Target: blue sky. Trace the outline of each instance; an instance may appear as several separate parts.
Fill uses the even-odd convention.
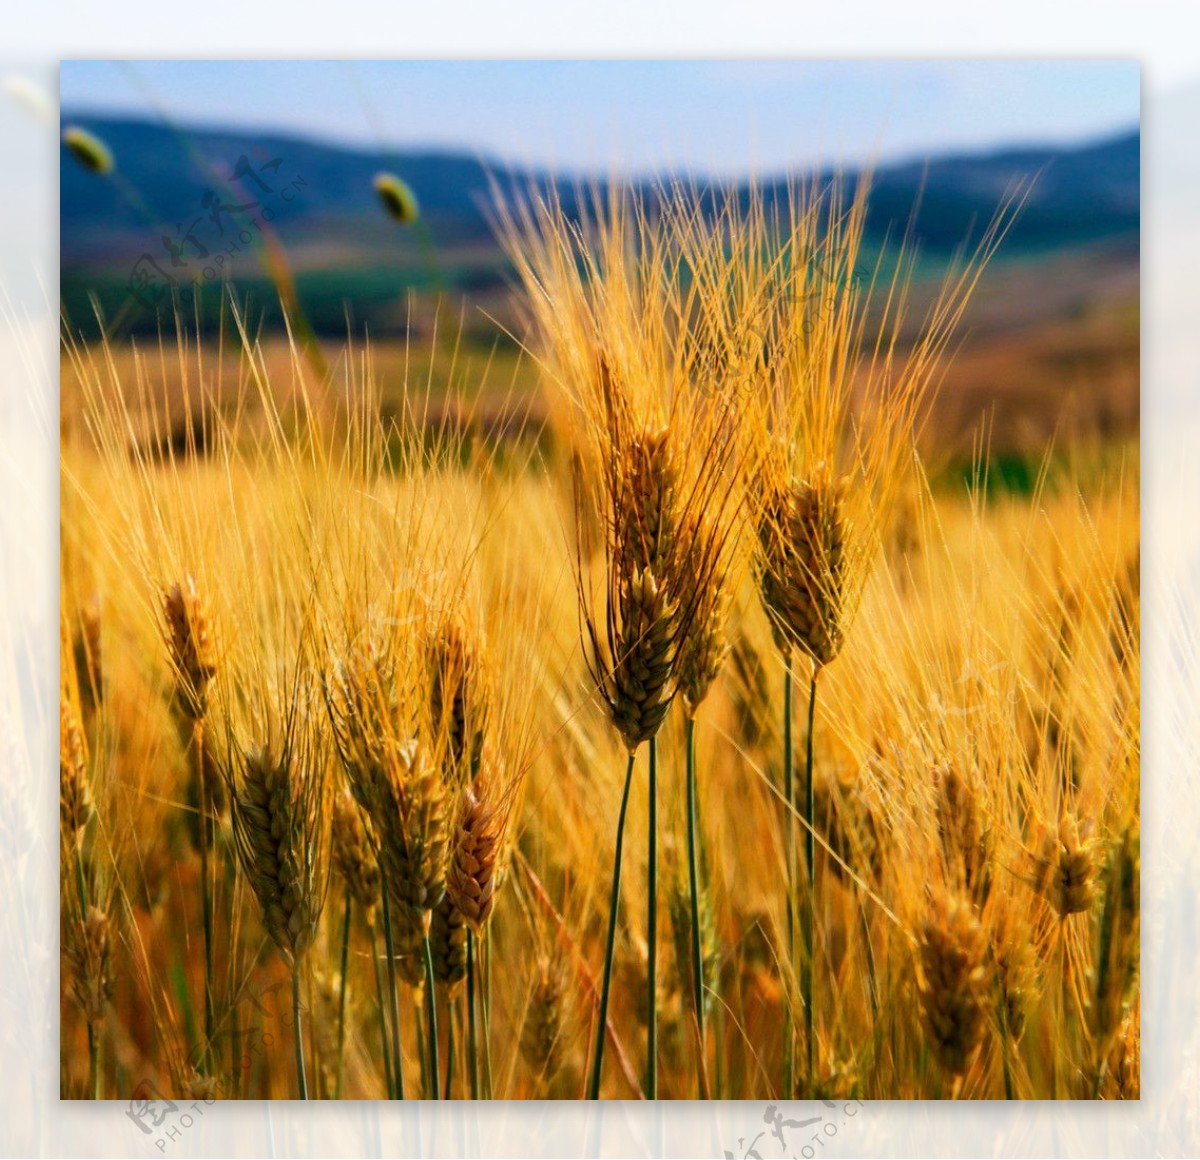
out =
[[[1130,127],[1139,120],[1138,64],[1128,61],[359,61],[62,61],[61,94],[63,109],[165,115],[178,122],[284,129],[310,136],[394,149],[417,147],[461,148],[509,162],[529,162],[582,171],[685,169],[717,175],[882,157],[917,156],[1019,143],[1072,141]]]

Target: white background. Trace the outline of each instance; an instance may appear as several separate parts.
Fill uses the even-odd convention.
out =
[[[274,4],[223,0],[61,0],[8,12],[0,48],[0,75],[24,74],[54,100],[59,58],[124,56],[651,57],[1006,56],[1135,57],[1143,65],[1144,219],[1143,535],[1143,1098],[1139,1104],[990,1105],[868,1104],[816,1153],[823,1156],[1196,1155],[1200,1148],[1200,906],[1200,809],[1200,674],[1196,622],[1200,604],[1200,304],[1197,128],[1200,124],[1200,6],[1161,0],[1130,4],[1086,0],[1009,0],[1002,4],[929,3],[741,4],[694,0],[658,4],[462,3],[423,6],[378,0]],[[0,1152],[8,1155],[153,1156],[266,1155],[721,1156],[760,1132],[765,1104],[413,1106],[200,1105],[189,1128],[163,1142],[141,1134],[120,1105],[58,1102],[57,828],[54,717],[57,671],[57,127],[0,93],[0,885]],[[779,1153],[767,1136],[758,1145],[764,1159]]]

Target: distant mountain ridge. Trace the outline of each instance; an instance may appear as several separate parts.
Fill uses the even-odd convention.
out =
[[[1035,179],[1009,241],[1012,246],[1068,245],[1137,233],[1140,227],[1141,131],[1133,131],[1072,148],[1008,149],[990,153],[945,155],[924,165],[912,162],[880,169],[873,184],[871,210],[875,226],[889,219],[904,219],[916,190],[923,187],[922,206],[917,231],[928,245],[958,245],[972,219],[987,218],[1014,181]]]
[[[481,161],[464,152],[438,151],[387,153],[315,142],[284,134],[211,129],[179,130],[145,121],[64,115],[63,124],[79,124],[102,137],[113,151],[119,171],[156,215],[169,222],[189,212],[212,180],[197,160],[202,157],[217,174],[243,156],[267,153],[307,180],[305,196],[292,221],[329,226],[378,215],[371,179],[381,169],[395,170],[416,190],[431,228],[442,227],[449,242],[491,237],[482,206],[488,195],[488,170],[521,183],[547,181],[545,171],[510,170],[500,162]],[[1120,234],[1138,228],[1140,197],[1140,133],[1136,130],[1073,148],[1035,147],[937,157],[926,164],[911,162],[881,166],[875,174],[870,227],[877,230],[906,221],[917,192],[923,188],[923,210],[916,229],[930,245],[958,244],[969,222],[990,214],[1015,179],[1038,177],[1013,238],[1014,243],[1033,241],[1062,244]],[[101,182],[65,157],[61,177],[61,213],[64,262],[69,264],[91,253],[93,244],[107,236],[144,228],[147,221],[113,183]],[[780,190],[784,182],[766,177],[765,189]]]
[[[61,123],[79,125],[103,138],[116,159],[116,172],[107,178],[85,171],[64,149],[61,157],[60,247],[64,304],[80,306],[90,289],[116,289],[149,260],[166,274],[208,269],[214,284],[235,270],[239,278],[262,278],[261,264],[247,261],[237,239],[254,207],[269,221],[298,277],[320,281],[332,327],[344,324],[338,298],[370,305],[372,292],[394,296],[398,284],[472,292],[500,288],[507,268],[489,222],[490,176],[518,187],[546,187],[554,175],[456,151],[382,151],[329,144],[278,132],[174,127],[142,120],[65,113]],[[904,230],[912,217],[913,234],[925,253],[946,253],[983,228],[1016,182],[1037,176],[1020,215],[1005,243],[1005,255],[1112,242],[1136,255],[1140,221],[1140,131],[1135,130],[1072,147],[1036,147],[944,155],[928,161],[881,165],[874,173],[867,227],[870,239]],[[380,170],[392,170],[412,186],[428,231],[416,237],[388,219],[379,206],[371,181]],[[761,179],[767,201],[785,194],[787,177]],[[559,182],[568,208],[576,179]],[[372,271],[381,284],[371,289]]]

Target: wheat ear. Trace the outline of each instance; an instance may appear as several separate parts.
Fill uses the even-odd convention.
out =
[[[267,745],[244,755],[240,780],[233,798],[234,835],[241,867],[258,902],[264,926],[292,971],[294,1042],[300,1099],[308,1099],[300,1018],[300,986],[303,955],[315,939],[327,886],[328,806],[324,768],[319,754],[288,739],[277,752]]]
[[[959,1084],[983,1039],[986,1007],[986,936],[970,901],[956,894],[934,898],[920,934],[918,982],[926,1034],[933,1054],[941,1065]]]

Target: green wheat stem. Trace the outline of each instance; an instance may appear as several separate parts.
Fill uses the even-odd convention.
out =
[[[89,1059],[89,1089],[92,1099],[99,1099],[99,1075],[98,1046],[92,1021],[87,1019],[87,1028]],[[75,859],[76,881],[80,899],[82,921],[86,925],[88,910],[88,897],[81,845],[75,849]]]
[[[385,878],[381,878],[382,901],[384,920],[385,942],[388,965],[389,999],[391,1019],[392,1053],[394,1068],[394,1086],[390,1098],[404,1099],[398,1001],[394,942],[390,911],[390,899]]]
[[[347,886],[345,900],[340,967],[340,983],[338,1025],[338,1060],[335,1098],[340,1099],[342,1093],[344,1074],[345,1028],[348,957],[352,910],[352,894]]]
[[[385,1090],[389,1099],[393,1092],[392,1067],[388,1039],[388,1031],[386,1009],[385,988],[382,969],[378,952],[378,941],[373,922],[370,926],[371,944],[371,952],[376,982],[381,1044],[385,1075]]]
[[[87,1025],[89,1060],[89,1090],[92,1099],[97,1101],[100,1097],[99,1060],[98,1041],[94,1026],[89,1018]]]
[[[298,956],[293,962],[292,980],[293,984],[292,1007],[294,1042],[298,1087],[298,1098],[308,1100],[308,1093],[303,1044],[303,1039],[300,1022],[301,1002],[301,960]]]
[[[814,936],[816,903],[815,884],[815,853],[813,759],[813,738],[818,675],[820,670],[818,665],[814,664],[811,679],[807,723],[805,795],[805,819],[806,825],[805,848],[808,896],[804,922],[803,997],[805,1014],[806,1047],[809,1091],[815,1091],[815,1052],[814,1029]]]
[[[1008,1024],[1007,1005],[1003,992],[999,990],[997,1003],[1001,1033],[1001,1057],[1004,1088],[1006,1101],[1014,1099],[1014,1089],[1010,1057],[1010,1033]],[[1093,1098],[1099,1098],[1100,1079],[1098,1075],[1096,1087],[1093,1093]]]
[[[492,979],[490,946],[487,942],[478,945],[479,963],[479,974],[481,982],[481,992],[479,997],[483,1048],[483,1073],[484,1099],[494,1099],[494,1081],[491,1050],[491,985]]]
[[[204,766],[203,738],[203,722],[198,720],[194,726],[194,747],[199,808],[199,843],[204,949],[204,986],[205,1032],[204,1060],[210,1062],[214,1029],[214,1004],[212,988],[213,970],[212,942],[213,912],[212,885],[210,881],[210,843],[208,789]]]
[[[689,886],[691,915],[691,947],[694,1003],[699,1037],[698,1080],[701,1091],[704,1087],[705,1024],[704,1019],[702,946],[700,924],[698,857],[698,797],[696,781],[696,762],[695,743],[696,723],[694,717],[688,716],[686,723],[686,786],[688,817]]]
[[[230,1035],[231,1053],[231,1083],[233,1098],[239,1100],[240,1094],[243,1069],[240,1056],[241,1034],[239,1011],[236,1001],[231,1005],[229,1014],[231,1029]]]
[[[443,1099],[452,1100],[452,1081],[454,1072],[455,1052],[455,1003],[447,996],[446,1009],[446,1021],[447,1057],[443,1090]]]
[[[796,843],[793,813],[794,807],[792,721],[792,677],[790,655],[785,654],[783,702],[783,770],[786,836],[785,843],[787,905],[786,924],[789,961],[794,963],[796,958],[795,927],[796,859]],[[789,1099],[793,1097],[795,1089],[795,1052],[794,1031],[791,1004],[788,1003],[784,1013],[785,1067],[783,1097]]]
[[[416,1011],[416,1003],[414,999],[414,1027],[416,1040],[417,1056],[419,1063],[419,1090],[425,1094],[429,1088],[429,1079],[428,1075],[429,1065],[429,1058],[426,1046],[426,1035],[425,1024]]]
[[[877,1067],[882,1043],[882,1029],[880,1017],[879,988],[878,975],[871,935],[868,912],[860,896],[858,900],[860,924],[862,932],[868,979],[868,993],[872,1019],[873,1067]]]
[[[599,1096],[605,1039],[620,891],[620,878],[624,829],[634,766],[634,753],[630,752],[628,759],[625,781],[618,819],[610,900],[609,917],[593,1066],[588,1088],[588,1100],[598,1100]]]
[[[439,1100],[439,1050],[434,971],[429,937],[427,932],[422,941],[426,983],[426,1000],[429,1046],[429,1080],[432,1099]]]
[[[657,739],[653,735],[649,740],[648,812],[648,887],[649,891],[647,925],[647,1036],[646,1095],[648,1099],[657,1099],[657,784]]]
[[[85,874],[83,864],[82,851],[76,850],[75,863],[77,888],[79,893],[81,905],[81,914],[86,921],[88,911],[88,898]]]
[[[468,928],[467,941],[467,997],[468,1041],[467,1047],[471,1097],[477,1100],[479,1096],[479,1079],[476,1013],[475,940],[473,931]]]

